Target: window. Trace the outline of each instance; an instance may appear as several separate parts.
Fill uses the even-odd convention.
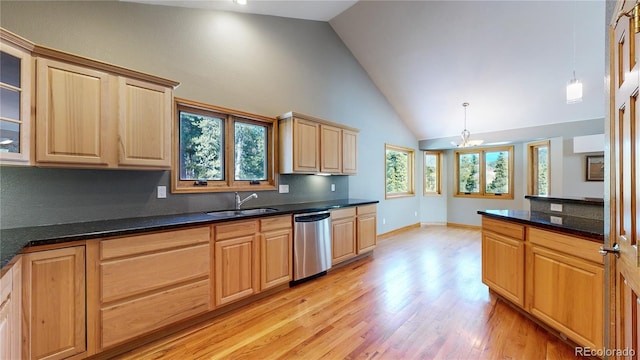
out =
[[[194,192],[271,190],[275,189],[275,176],[273,159],[274,149],[273,136],[276,119],[269,118],[180,99],[176,99],[177,139],[172,180],[172,192]]]
[[[385,167],[386,171],[385,182],[385,198],[392,198],[414,196],[414,150],[407,148],[385,144]]]
[[[441,179],[442,157],[442,152],[424,151],[424,189],[423,193],[425,196],[432,195],[441,195]]]
[[[513,147],[502,147],[496,148],[460,150],[455,151],[456,166],[455,170],[456,184],[456,196],[467,197],[489,197],[496,198],[513,199]]]
[[[547,140],[528,144],[528,195],[549,195],[550,191],[550,142]]]

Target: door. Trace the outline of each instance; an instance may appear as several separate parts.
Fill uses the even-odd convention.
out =
[[[611,199],[610,235],[608,243],[618,243],[620,250],[620,258],[616,260],[612,290],[615,309],[615,349],[632,349],[638,354],[640,338],[640,314],[639,310],[640,278],[640,264],[637,247],[638,233],[638,215],[637,211],[638,193],[638,173],[640,156],[636,155],[640,148],[638,141],[638,116],[637,112],[639,76],[636,49],[640,49],[638,42],[639,36],[635,33],[633,25],[633,16],[620,16],[612,21],[609,35],[610,45],[611,74],[610,93],[612,97],[610,101],[610,130],[611,142],[610,155],[611,183],[610,187]],[[618,1],[614,13],[629,13],[638,1]]]

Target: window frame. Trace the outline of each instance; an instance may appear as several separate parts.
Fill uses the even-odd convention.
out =
[[[442,151],[423,151],[423,196],[442,196],[442,179],[443,159],[443,155]],[[427,156],[436,156],[436,192],[427,191],[426,186],[427,181],[426,180],[426,162]]]
[[[258,191],[275,190],[277,186],[277,177],[275,171],[277,167],[276,137],[277,131],[277,119],[207,104],[185,99],[174,98],[174,125],[173,148],[171,176],[171,193],[192,193],[246,191]],[[181,111],[219,118],[223,119],[223,166],[224,180],[209,180],[206,185],[195,185],[196,180],[180,180],[180,115]],[[267,179],[254,184],[249,180],[235,180],[235,122],[266,126],[266,165]]]
[[[415,196],[415,178],[414,174],[415,160],[415,150],[411,148],[393,145],[386,143],[385,144],[384,160],[385,182],[385,199],[390,199],[407,197],[411,197]],[[407,192],[391,193],[387,192],[387,185],[388,181],[387,174],[387,151],[394,151],[407,153],[408,163],[409,161],[407,172],[408,182],[409,182],[408,186],[409,188]]]
[[[454,184],[455,186],[454,197],[473,198],[485,198],[510,200],[514,199],[514,146],[501,146],[499,147],[488,147],[480,148],[476,147],[457,150],[454,151],[454,157],[455,161],[454,170]],[[508,152],[509,181],[508,192],[499,194],[486,192],[487,175],[486,172],[486,153],[500,152],[504,151]],[[459,185],[459,176],[460,154],[471,154],[475,153],[479,155],[479,191],[476,193],[472,193],[460,192]]]
[[[527,144],[528,163],[527,184],[527,195],[540,195],[539,188],[537,163],[538,165],[538,148],[547,147],[547,191],[546,195],[550,195],[551,185],[551,147],[550,140],[546,140],[542,141],[539,141]]]

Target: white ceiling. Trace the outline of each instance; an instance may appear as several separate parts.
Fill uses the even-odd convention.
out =
[[[502,1],[391,1],[371,0],[349,1],[321,1],[307,0],[285,1],[251,0],[243,8],[230,0],[196,1],[135,0],[135,2],[252,13],[324,21],[328,21],[402,119],[419,139],[439,139],[458,136],[463,128],[464,113],[462,102],[470,102],[467,112],[467,127],[475,138],[482,138],[481,133],[569,122],[604,118],[604,104],[605,2],[596,0],[564,1],[526,1],[522,0]],[[584,88],[584,99],[581,103],[569,105],[565,103],[565,89],[574,69]]]
[[[158,5],[175,6],[213,10],[238,12],[276,16],[321,21],[328,21],[348,8],[357,2],[357,0],[286,0],[282,1],[262,0],[247,0],[247,5],[240,5],[230,0],[193,0],[189,1],[171,0],[120,0],[124,1]]]

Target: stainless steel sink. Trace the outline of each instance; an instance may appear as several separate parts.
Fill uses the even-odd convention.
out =
[[[218,218],[228,218],[244,216],[263,214],[279,211],[277,209],[269,208],[256,208],[254,209],[228,210],[224,210],[208,212],[205,214]]]

